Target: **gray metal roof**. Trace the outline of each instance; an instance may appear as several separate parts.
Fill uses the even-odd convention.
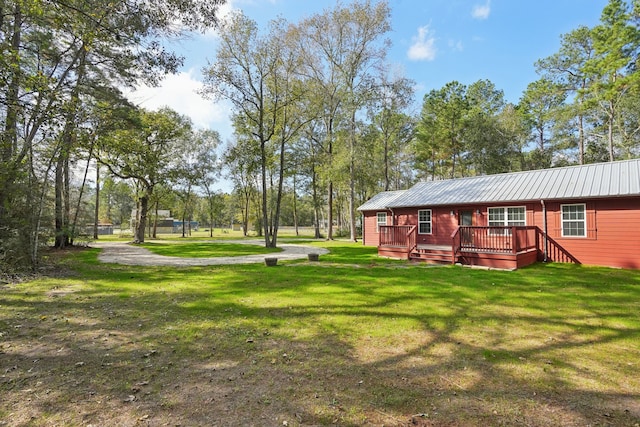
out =
[[[387,191],[379,193],[374,196],[366,202],[361,206],[356,209],[362,211],[379,210],[383,210],[387,208],[394,200],[396,198],[406,192],[408,190],[400,190],[396,191]]]
[[[408,190],[387,201],[386,207],[394,208],[405,207],[513,202],[548,200],[584,199],[611,197],[640,196],[640,159],[631,160],[510,173],[418,183]],[[367,204],[376,199],[377,195],[358,209],[369,210]]]

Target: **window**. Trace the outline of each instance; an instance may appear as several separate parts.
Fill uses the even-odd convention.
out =
[[[585,204],[574,204],[570,205],[561,205],[562,223],[562,237],[586,237],[586,208]]]
[[[429,210],[418,210],[418,234],[432,234],[432,212],[429,208]]]
[[[505,213],[503,208],[488,208],[488,224],[490,227],[497,226],[505,226]]]
[[[525,207],[507,207],[507,226],[526,226],[525,211]]]
[[[386,225],[387,223],[387,213],[385,212],[378,212],[377,215],[377,226],[376,228],[378,233],[379,231],[379,227],[382,225]]]
[[[526,211],[524,206],[520,207],[510,207],[488,208],[488,224],[490,227],[501,226],[526,226]],[[490,231],[491,234],[503,234],[502,231]],[[508,234],[509,230],[505,230],[504,234]]]

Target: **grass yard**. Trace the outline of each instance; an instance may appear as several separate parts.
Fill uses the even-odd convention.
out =
[[[347,243],[316,243],[332,250],[317,263],[292,262],[266,268],[263,264],[188,268],[138,267],[98,264],[96,248],[73,252],[60,259],[56,274],[0,288],[0,425],[19,426],[295,426],[328,425],[351,426],[640,426],[640,272],[566,265],[538,265],[512,272],[416,265],[376,258],[375,249]]]

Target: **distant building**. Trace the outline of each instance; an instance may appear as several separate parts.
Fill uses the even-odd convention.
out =
[[[114,231],[114,226],[110,223],[99,223],[97,227],[97,235],[113,235]],[[93,236],[95,224],[86,224],[82,230],[82,234],[89,236]]]
[[[153,227],[155,221],[156,231],[159,234],[181,234],[183,225],[182,221],[171,217],[170,210],[157,210],[157,220],[155,217],[156,213],[155,211],[149,212],[147,219],[148,219],[147,227]],[[199,231],[199,221],[191,221],[186,224],[186,230],[196,231]],[[131,215],[131,230],[134,231],[137,224],[137,210],[133,209]]]

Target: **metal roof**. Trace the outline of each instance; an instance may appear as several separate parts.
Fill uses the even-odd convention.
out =
[[[436,181],[419,182],[411,188],[390,199],[386,199],[388,208],[446,205],[496,203],[547,200],[587,199],[609,197],[640,196],[640,159],[631,160],[510,173]],[[368,204],[384,193],[380,193],[362,206],[358,210],[381,209],[378,203],[375,208],[369,208]]]
[[[396,198],[406,192],[408,190],[400,190],[396,191],[387,191],[379,193],[374,196],[366,202],[361,206],[356,209],[362,211],[379,210],[383,210],[387,208],[394,200]]]

